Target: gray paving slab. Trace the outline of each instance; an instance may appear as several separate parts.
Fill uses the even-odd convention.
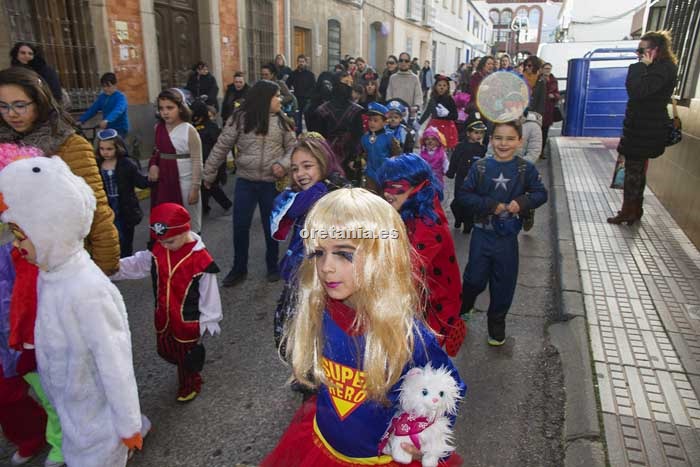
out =
[[[561,168],[580,276],[582,294],[607,448],[608,463],[612,466],[646,465],[653,466],[700,466],[700,254],[649,189],[645,193],[645,214],[642,221],[633,226],[615,226],[607,223],[605,219],[621,205],[621,192],[608,188],[616,154],[608,142],[593,138],[558,138],[555,142]],[[576,303],[575,296],[568,296],[569,302]]]

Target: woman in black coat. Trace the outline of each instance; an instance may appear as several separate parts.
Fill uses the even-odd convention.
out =
[[[194,65],[192,74],[188,80],[186,87],[192,94],[194,99],[206,95],[206,103],[212,106],[218,111],[219,108],[217,99],[219,89],[215,77],[209,73],[208,65],[203,62],[199,62]]]
[[[24,66],[30,68],[42,77],[48,85],[57,103],[62,104],[62,91],[59,77],[55,70],[47,64],[38,48],[32,44],[25,42],[16,42],[10,52],[12,66]]]
[[[643,194],[646,183],[646,167],[648,160],[664,154],[668,132],[669,116],[667,107],[676,84],[677,70],[677,60],[672,51],[670,36],[666,31],[646,33],[641,39],[637,51],[640,61],[629,66],[626,82],[626,87],[629,98],[623,124],[623,134],[617,149],[619,154],[625,156],[625,171],[622,208],[616,216],[606,219],[611,224],[633,224],[643,216]]]

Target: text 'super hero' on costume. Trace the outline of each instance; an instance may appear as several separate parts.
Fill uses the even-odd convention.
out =
[[[387,456],[378,456],[378,446],[396,411],[401,380],[387,392],[388,401],[386,405],[367,399],[364,390],[364,373],[360,368],[365,344],[364,335],[356,335],[352,328],[355,311],[338,301],[329,299],[323,321],[323,333],[326,337],[323,353],[323,366],[328,384],[322,384],[319,390],[313,424],[314,437],[327,449],[332,449],[335,457],[344,460],[352,459],[355,463],[359,459],[368,465],[387,463]],[[413,367],[426,365],[429,361],[434,366],[446,366],[460,386],[462,397],[466,391],[466,386],[451,361],[440,347],[433,333],[420,323],[415,336],[415,347],[411,361],[404,370],[403,375]]]

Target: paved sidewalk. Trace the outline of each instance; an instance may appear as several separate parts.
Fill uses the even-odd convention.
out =
[[[579,271],[588,330],[609,462],[611,466],[646,465],[655,467],[700,465],[700,281],[700,254],[649,189],[645,193],[644,218],[632,227],[609,225],[605,219],[620,208],[622,192],[609,188],[616,156],[616,141],[606,138],[553,138],[553,155],[560,160]]]

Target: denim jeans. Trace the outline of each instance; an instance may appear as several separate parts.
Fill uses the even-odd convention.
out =
[[[253,216],[256,206],[259,206],[261,219],[266,245],[265,259],[268,273],[278,272],[278,243],[271,238],[270,218],[273,202],[278,193],[273,182],[253,181],[241,178],[237,178],[234,191],[233,210],[233,232],[234,254],[233,272],[247,273],[250,230]]]

